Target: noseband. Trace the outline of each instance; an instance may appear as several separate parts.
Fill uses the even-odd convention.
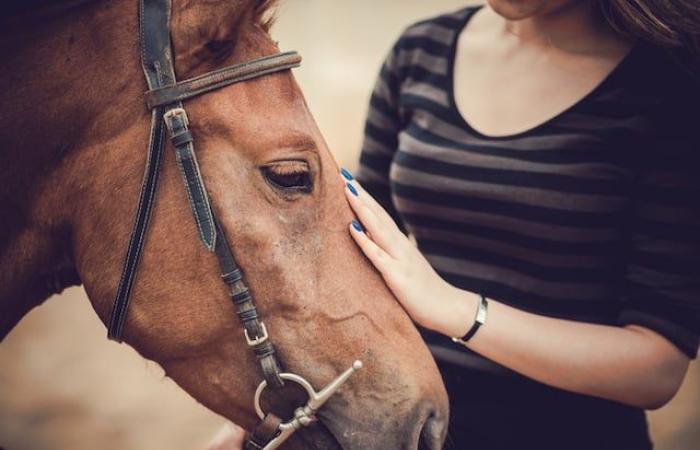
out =
[[[164,147],[166,129],[172,143],[200,238],[207,250],[215,254],[219,262],[222,280],[227,285],[238,316],[242,324],[245,341],[257,357],[263,378],[255,393],[254,408],[261,421],[246,442],[245,450],[271,450],[277,448],[296,430],[315,422],[315,412],[363,365],[358,361],[317,393],[309,382],[299,375],[283,372],[265,325],[259,318],[252,295],[246,284],[210,202],[195,155],[194,139],[182,101],[239,82],[298,67],[302,59],[297,52],[278,53],[216,70],[181,82],[176,80],[171,47],[169,22],[172,5],[170,0],[140,0],[140,32],[141,62],[149,89],[145,95],[146,105],[151,112],[151,127],[146,165],[136,214],[122,272],[108,326],[108,338],[121,342],[131,294],[148,230],[151,212],[153,207]],[[294,417],[286,422],[272,413],[264,413],[260,405],[261,395],[266,387],[278,389],[284,386],[286,380],[296,383],[306,390],[309,398],[306,404],[296,409]]]

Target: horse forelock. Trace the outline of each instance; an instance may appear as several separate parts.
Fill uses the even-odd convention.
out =
[[[254,19],[261,27],[267,31],[269,31],[277,17],[277,12],[279,4],[279,0],[255,0],[256,4],[254,8]]]

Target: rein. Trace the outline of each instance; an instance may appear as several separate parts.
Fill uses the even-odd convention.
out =
[[[135,218],[108,326],[108,338],[121,343],[132,290],[147,235],[156,192],[167,132],[173,146],[199,236],[206,249],[216,255],[220,267],[222,280],[227,286],[238,316],[242,324],[245,341],[257,358],[263,379],[255,391],[254,408],[261,421],[247,439],[245,450],[271,450],[277,448],[297,430],[316,421],[315,413],[362,365],[359,360],[320,391],[316,391],[308,381],[299,375],[283,372],[264,322],[260,320],[252,295],[245,283],[241,269],[236,262],[229,244],[212,207],[197,161],[192,134],[183,101],[232,84],[291,69],[300,66],[301,58],[297,52],[287,52],[266,56],[223,68],[183,81],[176,80],[171,47],[169,22],[172,8],[171,0],[140,0],[140,31],[141,63],[149,89],[145,94],[146,107],[151,111],[151,126],[146,164]],[[281,389],[286,381],[297,383],[306,390],[309,398],[306,404],[296,409],[292,419],[285,421],[273,413],[265,413],[260,406],[260,399],[266,387]]]

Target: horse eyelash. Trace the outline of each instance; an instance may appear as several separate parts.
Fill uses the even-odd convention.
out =
[[[306,167],[286,167],[283,165],[278,166],[268,166],[261,169],[264,177],[268,183],[277,189],[282,190],[287,192],[292,191],[303,193],[310,193],[313,189],[313,181],[311,173]],[[285,185],[278,178],[276,181],[275,177],[299,177],[303,180],[304,184],[294,185]],[[275,171],[280,168],[284,169],[281,171]]]

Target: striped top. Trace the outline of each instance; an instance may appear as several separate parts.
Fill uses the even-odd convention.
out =
[[[453,63],[458,35],[475,9],[469,8],[414,24],[405,31],[386,58],[371,98],[358,176],[363,185],[415,239],[428,260],[449,283],[525,310],[553,317],[604,324],[639,324],[664,335],[691,358],[697,353],[700,330],[700,142],[696,129],[700,128],[700,90],[696,81],[661,50],[640,42],[599,86],[569,109],[531,130],[504,137],[486,137],[470,127],[456,108],[452,86]],[[445,337],[425,331],[426,338],[438,359],[453,359],[466,353]]]

